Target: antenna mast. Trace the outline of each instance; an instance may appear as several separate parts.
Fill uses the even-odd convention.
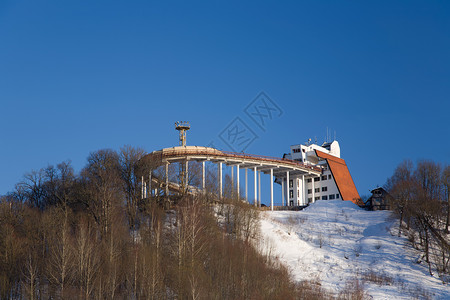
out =
[[[186,130],[187,132],[190,128],[190,126],[189,122],[185,121],[178,121],[176,122],[175,123],[175,129],[179,131],[179,145],[185,147],[186,147]]]

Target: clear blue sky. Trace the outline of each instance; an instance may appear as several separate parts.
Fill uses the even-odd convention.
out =
[[[450,1],[257,1],[253,2],[231,1],[70,1],[1,0],[0,5],[0,195],[11,191],[25,172],[70,159],[78,172],[84,165],[89,152],[103,148],[117,149],[126,144],[143,147],[148,152],[179,143],[173,125],[176,120],[189,120],[193,126],[187,137],[190,145],[220,144],[219,134],[237,117],[251,128],[258,137],[246,150],[251,153],[278,156],[289,151],[289,145],[306,142],[308,137],[323,142],[328,126],[340,143],[342,156],[347,162],[360,194],[365,195],[370,189],[383,184],[399,162],[407,158],[416,161],[423,158],[449,164],[450,152]],[[243,111],[262,90],[283,110],[265,124],[263,131]]]

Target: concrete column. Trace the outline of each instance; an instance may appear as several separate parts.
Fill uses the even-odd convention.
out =
[[[231,166],[231,196],[234,197],[234,166]]]
[[[248,168],[245,168],[245,196],[247,203],[248,201]]]
[[[287,201],[285,202],[287,202],[286,206],[289,206],[290,204],[290,197],[289,190],[290,192],[289,181],[289,171],[287,171],[286,174],[286,197]]]
[[[152,171],[150,168],[149,175],[149,185],[148,187],[149,197],[153,196],[152,195]]]
[[[282,197],[282,206],[284,206],[285,198],[284,194],[285,194],[284,182],[284,178],[281,179],[282,185],[281,191]]]
[[[204,193],[205,191],[205,161],[203,161],[202,164],[202,189]]]
[[[302,181],[303,197],[303,205],[307,205],[307,192],[305,182],[305,177],[306,176],[302,175]]]
[[[147,198],[147,184],[144,180],[144,199]]]
[[[188,182],[189,178],[188,165],[188,160],[186,160],[185,163],[185,187],[186,191],[188,190],[189,180]]]
[[[239,163],[236,167],[236,175],[237,179],[236,184],[237,196],[239,200],[240,197],[240,168]]]
[[[257,169],[258,168],[254,167],[254,205],[257,206],[257,202],[258,200],[257,195],[258,197],[257,190]]]
[[[141,199],[144,199],[144,176],[142,176],[141,181]]]
[[[261,207],[261,202],[262,198],[261,191],[261,171],[259,171],[258,174],[258,195],[259,199],[258,201],[259,205],[257,206]]]
[[[166,160],[165,171],[165,196],[168,197],[169,195],[169,177],[168,170],[169,164]]]
[[[273,212],[273,169],[270,169],[270,201],[271,209]]]
[[[312,194],[312,201],[314,204],[315,200],[315,187],[314,178],[311,178]]]
[[[222,162],[219,162],[218,165],[218,172],[219,188],[219,198],[222,198]]]

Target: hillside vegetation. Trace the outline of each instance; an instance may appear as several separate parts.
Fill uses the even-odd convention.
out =
[[[448,289],[440,283],[448,272],[447,230],[445,219],[448,203],[432,198],[438,194],[432,182],[426,182],[427,192],[421,193],[419,181],[407,186],[409,193],[403,193],[404,183],[414,176],[400,171],[390,181],[390,189],[396,197],[395,212],[367,212],[346,201],[317,202],[301,212],[262,212],[238,199],[226,180],[223,200],[217,201],[214,172],[208,173],[207,192],[191,196],[186,193],[166,195],[162,184],[165,174],[158,165],[144,159],[145,151],[127,146],[118,151],[100,150],[89,154],[86,166],[76,174],[69,161],[27,173],[11,193],[0,198],[0,299],[337,299],[433,297],[442,298],[450,297]],[[141,180],[151,172],[156,179],[156,190],[145,197]],[[189,166],[189,185],[199,185],[199,166],[192,162]],[[176,166],[172,165],[169,171],[170,181],[180,183]],[[414,206],[417,196],[427,200],[427,205]]]
[[[146,154],[142,150],[124,146],[119,153],[111,150],[100,150],[90,154],[85,168],[77,175],[69,163],[65,162],[25,174],[23,181],[18,183],[14,192],[0,199],[0,299],[261,299],[294,299],[309,293],[290,279],[287,269],[268,256],[261,255],[250,242],[258,235],[258,214],[254,208],[240,201],[226,200],[215,204],[207,195],[195,197],[177,195],[177,205],[163,208],[165,195],[160,191],[153,196],[142,199],[140,181],[142,170],[148,172],[148,166],[141,166],[140,159]]]

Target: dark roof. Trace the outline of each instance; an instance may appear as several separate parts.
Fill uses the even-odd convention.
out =
[[[385,192],[388,192],[382,187],[378,187],[376,188],[372,190],[371,189],[371,193],[374,193],[374,191],[381,190]]]

